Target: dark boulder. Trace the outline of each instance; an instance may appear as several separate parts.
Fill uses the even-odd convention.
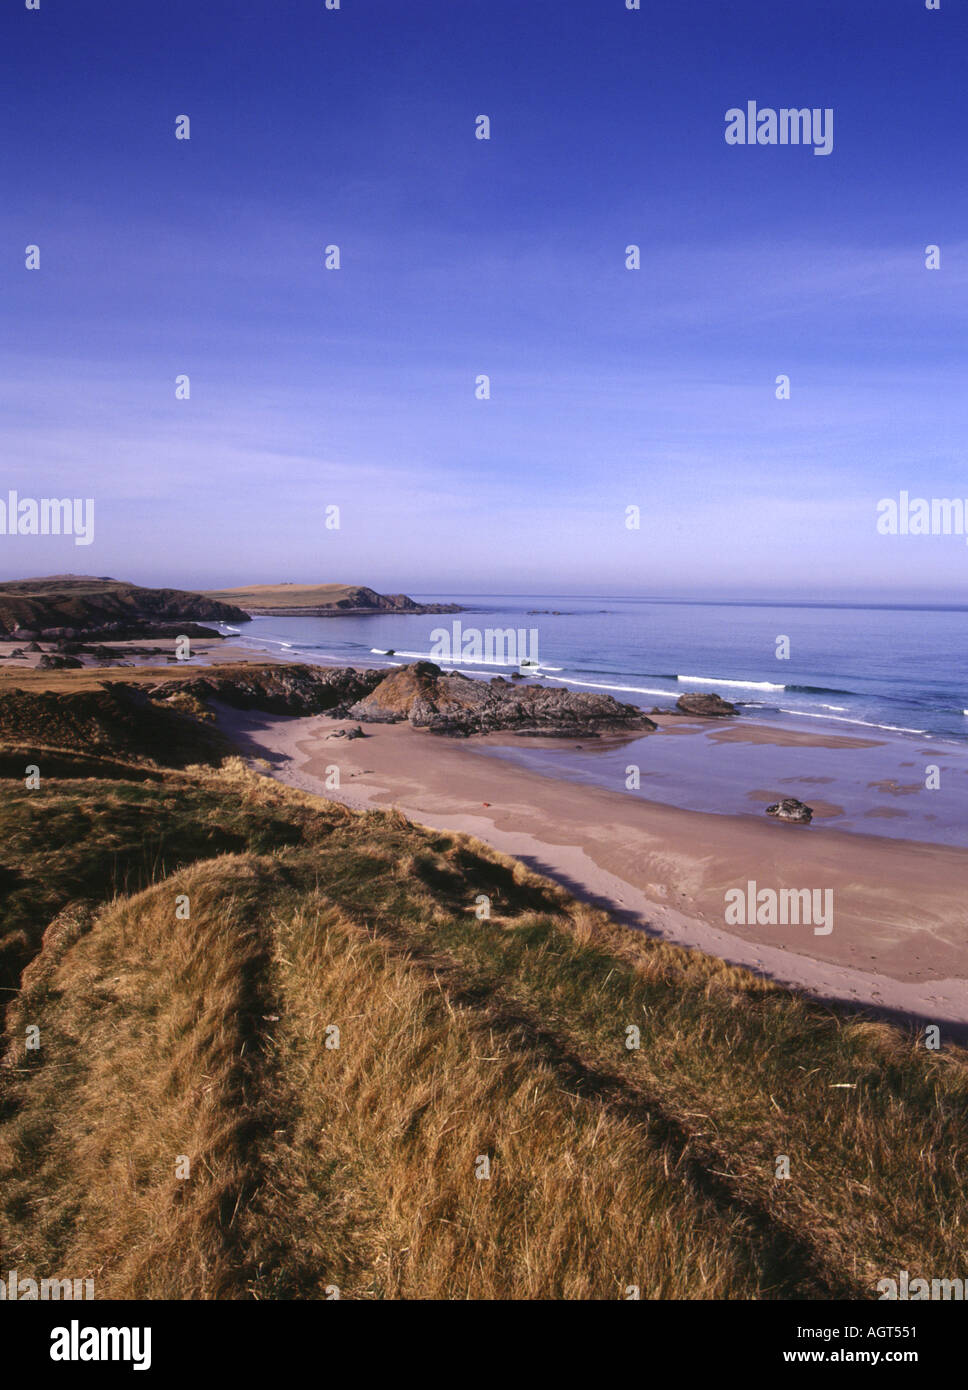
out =
[[[786,798],[766,808],[766,813],[780,820],[793,823],[810,824],[814,810],[796,798]]]
[[[36,669],[41,670],[46,670],[59,669],[64,658],[60,658],[44,654],[40,658],[36,665]]]
[[[84,663],[76,657],[42,654],[38,663],[38,669],[50,670],[61,669],[76,669],[83,668]]]
[[[711,717],[716,718],[733,716],[738,714],[736,707],[715,693],[693,693],[681,695],[677,701],[676,709],[679,713],[701,717]]]

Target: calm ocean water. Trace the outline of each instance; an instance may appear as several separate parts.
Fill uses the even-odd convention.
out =
[[[678,602],[589,597],[413,595],[421,601],[457,601],[468,610],[458,616],[464,632],[475,627],[536,629],[540,672],[546,682],[605,691],[647,709],[669,703],[686,691],[715,690],[761,720],[799,721],[844,732],[874,729],[905,736],[968,743],[968,614],[967,610],[818,605],[805,606]],[[433,629],[452,627],[451,616],[378,615],[334,618],[257,618],[239,627],[242,643],[309,662],[366,664],[403,663],[431,656]],[[515,667],[468,660],[454,665],[472,675],[506,673]],[[777,658],[778,638],[789,638],[789,659]]]

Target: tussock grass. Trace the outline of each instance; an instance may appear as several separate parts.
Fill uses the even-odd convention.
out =
[[[34,1067],[21,1049],[18,1087],[25,1100],[2,1131],[0,1161],[5,1169],[4,1207],[19,1215],[20,1241],[5,1243],[7,1258],[22,1267],[82,1267],[94,1278],[98,1296],[200,1298],[230,1296],[235,1287],[234,1220],[240,1205],[257,1180],[259,1137],[266,1123],[263,1080],[270,943],[261,922],[265,898],[279,881],[273,868],[252,857],[228,856],[208,862],[107,909],[44,971],[42,958],[27,973],[23,994],[13,1011],[12,1036],[41,1019],[42,1061]],[[194,908],[191,921],[175,919],[175,894],[188,894]],[[190,1163],[190,1178],[176,1177],[176,1165],[184,1158]],[[8,1070],[18,1060],[16,1047],[7,1053]]]
[[[959,1178],[968,1142],[968,1057],[957,1047],[930,1054],[910,1031],[823,1007],[719,961],[633,934],[481,842],[412,825],[395,811],[357,814],[256,776],[236,759],[222,768],[166,773],[164,785],[64,783],[0,810],[0,841],[23,852],[25,883],[42,888],[45,935],[12,894],[30,962],[8,1018],[0,1144],[0,1237],[7,1266],[65,1277],[94,1276],[99,1296],[193,1298],[362,1298],[621,1298],[632,1284],[646,1297],[870,1297],[876,1280],[903,1268],[927,1277],[962,1275],[968,1205]],[[24,1053],[24,1027],[41,1026],[42,1052]],[[149,823],[156,841],[139,863],[133,844]],[[177,893],[189,894],[191,921],[174,917]],[[178,1155],[191,1158],[191,1179],[174,1177]],[[487,921],[474,915],[479,894],[492,902]],[[790,1180],[776,1179],[778,1156],[789,1156]],[[89,855],[66,852],[80,835]],[[641,1046],[625,1046],[633,1024]]]

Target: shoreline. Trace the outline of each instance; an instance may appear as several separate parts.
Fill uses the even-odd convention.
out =
[[[657,729],[642,735],[608,734],[580,743],[504,733],[453,739],[398,724],[366,724],[363,739],[333,738],[356,724],[326,715],[281,716],[215,706],[220,728],[250,761],[262,759],[275,778],[359,811],[396,805],[409,819],[436,829],[469,834],[522,861],[628,926],[712,955],[831,1002],[968,1030],[968,927],[962,906],[968,897],[968,846],[917,838],[900,807],[914,804],[914,783],[856,776],[865,759],[883,757],[893,743],[910,753],[910,742],[740,719],[703,720],[681,714],[656,714]],[[36,663],[0,663],[0,687],[82,689],[107,681],[168,680],[218,666],[332,666],[249,649],[225,637],[196,643],[191,661],[158,665],[159,657],[132,655],[131,664],[53,671],[36,668]],[[772,890],[833,892],[835,923],[830,935],[814,935],[810,923],[785,926],[725,925],[724,894],[751,883]],[[786,825],[762,815],[767,799],[792,794],[797,780],[816,812],[813,826]],[[852,784],[873,820],[849,831],[832,822],[845,813],[839,802]],[[698,808],[661,796],[699,773],[707,799]],[[641,789],[630,795],[614,775],[603,783],[602,768],[623,769],[629,756],[642,764]],[[799,755],[835,760],[837,776],[789,776]],[[733,777],[729,759],[744,761],[743,781]],[[357,670],[387,669],[380,664],[340,663]],[[325,784],[334,765],[341,779],[338,790]],[[760,777],[755,759],[768,759],[769,778]],[[154,639],[152,649],[173,647],[173,639]],[[733,805],[718,794],[733,783]],[[119,652],[145,643],[117,643]]]
[[[248,632],[232,631],[231,638],[244,650],[257,653],[268,660],[282,659],[311,665],[349,667],[359,670],[376,668],[394,670],[420,660],[432,661],[448,673],[467,674],[470,678],[487,680],[519,668],[510,663],[484,667],[475,660],[444,660],[416,651],[375,648],[362,661],[359,655],[323,652],[311,643],[260,637]],[[835,736],[890,740],[896,738],[911,746],[917,739],[968,752],[968,723],[963,733],[916,729],[831,713],[820,715],[811,710],[763,709],[760,703],[728,689],[723,696],[738,705],[741,720],[765,720],[774,728],[799,730],[810,736],[818,719]],[[744,682],[710,677],[706,682],[693,678],[672,690],[644,689],[636,685],[617,684],[607,679],[592,681],[557,674],[559,668],[547,667],[528,677],[548,686],[561,686],[570,690],[586,689],[612,695],[621,702],[629,702],[651,717],[657,700],[669,701],[672,706],[680,694],[723,693],[723,686],[744,686]],[[744,688],[756,691],[755,681]],[[258,616],[270,618],[277,615],[266,613]]]
[[[564,797],[561,782],[456,742],[398,725],[367,726],[366,739],[349,741],[331,735],[356,724],[319,715],[299,719],[218,708],[218,724],[249,761],[265,760],[271,777],[360,811],[394,806],[410,819],[437,830],[471,834],[561,884],[575,896],[607,909],[619,922],[688,948],[695,948],[823,1000],[909,1020],[939,1023],[960,1036],[968,1030],[968,979],[963,978],[968,932],[961,908],[968,894],[968,850],[932,844],[787,825],[753,818],[686,810],[571,781]],[[836,908],[832,932],[824,937],[807,926],[724,925],[724,892],[752,880],[762,887],[831,889]],[[340,788],[326,787],[328,770],[339,770]],[[508,737],[490,735],[474,742],[500,744]]]
[[[853,836],[872,834],[897,842],[920,842],[968,849],[968,748],[939,739],[930,744],[898,734],[826,728],[790,715],[779,720],[751,710],[731,717],[703,718],[679,710],[651,708],[647,713],[657,728],[632,739],[626,732],[587,734],[582,746],[570,736],[533,739],[517,735],[469,740],[471,749],[488,752],[574,788],[590,784],[622,790],[627,752],[641,778],[640,796],[657,805],[714,815],[758,817],[766,806],[787,797],[797,797],[813,809],[814,830],[822,823]],[[104,681],[184,678],[208,668],[293,666],[307,669],[393,672],[405,664],[375,657],[373,662],[306,659],[301,654],[252,648],[231,636],[194,640],[190,660],[175,660],[175,639],[125,640],[111,644],[112,661],[84,655],[78,668],[40,667],[41,651],[10,661],[11,642],[0,642],[0,687],[22,685],[24,689],[69,689]],[[685,738],[693,747],[674,749]],[[932,767],[933,784],[925,778]]]

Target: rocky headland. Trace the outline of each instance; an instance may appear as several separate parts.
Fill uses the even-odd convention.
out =
[[[146,588],[115,579],[65,575],[0,583],[0,636],[17,641],[83,641],[95,638],[116,641],[155,637],[195,636],[220,637],[216,631],[196,626],[209,622],[235,623],[247,619],[241,608],[190,591]]]
[[[429,614],[446,614],[464,611],[459,604],[421,604],[404,594],[383,595],[366,586],[327,584],[310,585],[284,583],[271,585],[256,585],[206,592],[206,597],[240,606],[244,611],[244,616],[283,616],[324,617],[386,613]]]

